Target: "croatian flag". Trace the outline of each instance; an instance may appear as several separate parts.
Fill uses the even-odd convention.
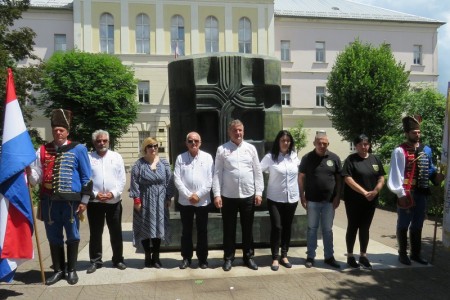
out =
[[[32,163],[36,158],[34,148],[29,135],[26,129],[21,110],[16,95],[12,71],[8,68],[8,75],[6,89],[5,115],[4,120],[2,145],[0,157],[0,281],[5,282],[11,282],[15,273],[17,266],[26,260],[33,258],[33,246],[32,242],[33,224],[32,209],[24,169]]]

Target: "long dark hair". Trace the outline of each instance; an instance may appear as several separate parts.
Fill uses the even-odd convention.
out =
[[[290,132],[286,130],[281,130],[277,135],[273,143],[271,151],[271,154],[273,161],[277,161],[278,159],[279,154],[280,150],[280,143],[279,145],[280,139],[284,136],[288,136],[291,142],[289,145],[288,152],[288,154],[291,154],[294,150],[294,140]]]

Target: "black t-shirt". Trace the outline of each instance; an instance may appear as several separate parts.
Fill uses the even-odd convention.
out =
[[[299,172],[305,174],[305,183],[304,181],[305,196],[308,201],[317,202],[327,201],[332,202],[336,192],[336,184],[335,175],[339,175],[341,172],[341,162],[339,157],[335,154],[333,152],[327,151],[324,156],[320,156],[313,150],[303,156],[299,168]]]
[[[385,172],[382,164],[378,157],[371,154],[366,158],[362,158],[356,153],[355,153],[348,156],[344,163],[342,174],[343,177],[348,176],[352,177],[355,182],[368,191],[372,191],[377,184],[378,178],[385,175]],[[360,201],[367,201],[365,197],[361,194],[353,190],[349,185],[345,184],[344,189],[344,200],[347,201],[351,200]],[[372,201],[375,206],[378,199],[378,194],[377,197]]]

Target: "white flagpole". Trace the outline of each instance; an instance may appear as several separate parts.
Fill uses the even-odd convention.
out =
[[[443,145],[443,152],[442,156],[443,160],[442,163],[444,166],[446,173],[445,186],[444,199],[443,222],[443,235],[442,240],[445,247],[450,248],[450,175],[450,160],[448,156],[449,155],[448,151],[450,150],[450,138],[449,134],[450,132],[449,128],[450,122],[450,112],[449,114],[450,106],[450,81],[448,84],[447,97],[447,101],[446,116],[444,132]]]

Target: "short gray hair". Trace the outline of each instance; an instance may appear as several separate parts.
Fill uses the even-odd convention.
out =
[[[99,135],[103,135],[107,136],[107,137],[109,141],[109,133],[107,131],[100,129],[95,131],[92,134],[92,141],[94,142]]]
[[[228,129],[231,129],[232,127],[239,126],[239,125],[243,127],[244,127],[244,125],[239,119],[235,119],[231,121],[230,121],[228,125]]]

